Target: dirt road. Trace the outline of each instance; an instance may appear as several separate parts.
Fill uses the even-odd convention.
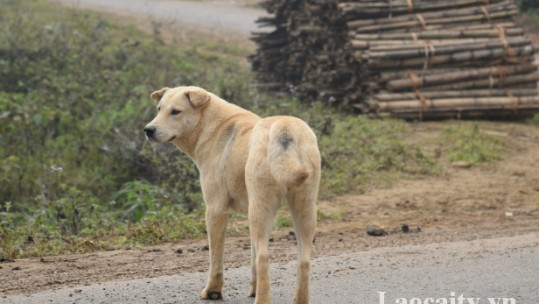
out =
[[[397,298],[413,299],[440,298],[448,299],[448,303],[468,303],[464,302],[450,302],[451,298],[463,297],[476,299],[474,303],[491,303],[487,298],[515,300],[507,303],[530,304],[538,303],[537,283],[539,279],[539,232],[526,235],[494,239],[432,244],[424,246],[404,246],[397,248],[380,248],[366,252],[352,253],[314,259],[312,270],[312,303],[368,304],[395,303]],[[4,298],[2,302],[11,304],[72,303],[208,303],[197,299],[199,289],[205,284],[205,273],[191,272],[179,275],[112,282],[87,286],[77,286],[28,295],[11,296]],[[271,274],[274,303],[291,303],[296,263],[272,264]],[[253,303],[252,299],[245,297],[248,285],[250,269],[246,266],[225,271],[225,303]],[[384,303],[380,298],[383,292]]]
[[[113,1],[105,0],[49,0],[52,2],[56,2],[83,8],[88,8],[109,13],[119,14],[125,17],[148,18],[166,24],[171,22],[175,22],[186,27],[189,31],[194,29],[210,31],[216,35],[238,35],[245,39],[249,37],[251,32],[260,30],[254,22],[260,16],[265,15],[265,11],[248,6],[248,2],[230,1],[217,0],[211,1],[192,1],[170,0],[117,0]]]

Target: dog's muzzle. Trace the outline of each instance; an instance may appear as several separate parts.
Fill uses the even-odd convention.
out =
[[[146,126],[144,129],[145,134],[147,138],[152,138],[154,135],[156,131],[156,128],[152,126]]]

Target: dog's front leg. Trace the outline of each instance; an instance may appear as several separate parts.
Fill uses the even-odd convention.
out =
[[[216,203],[220,205],[207,205],[206,214],[206,224],[209,243],[210,266],[207,284],[200,296],[202,299],[217,300],[222,299],[223,275],[223,265],[224,243],[227,220],[227,215],[226,204],[222,204]],[[213,204],[217,202],[212,202]]]

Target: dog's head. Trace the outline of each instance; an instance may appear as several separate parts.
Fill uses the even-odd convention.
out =
[[[201,88],[195,87],[179,87],[175,88],[163,88],[150,94],[150,98],[156,102],[157,106],[157,115],[144,129],[147,139],[158,142],[172,142],[186,138],[193,133],[201,118],[203,109],[207,106],[211,98],[210,93]]]

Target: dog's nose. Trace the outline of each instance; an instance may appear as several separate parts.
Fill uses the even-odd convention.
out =
[[[146,135],[146,136],[151,137],[155,134],[156,130],[156,128],[152,126],[146,126],[144,129],[144,131]]]

